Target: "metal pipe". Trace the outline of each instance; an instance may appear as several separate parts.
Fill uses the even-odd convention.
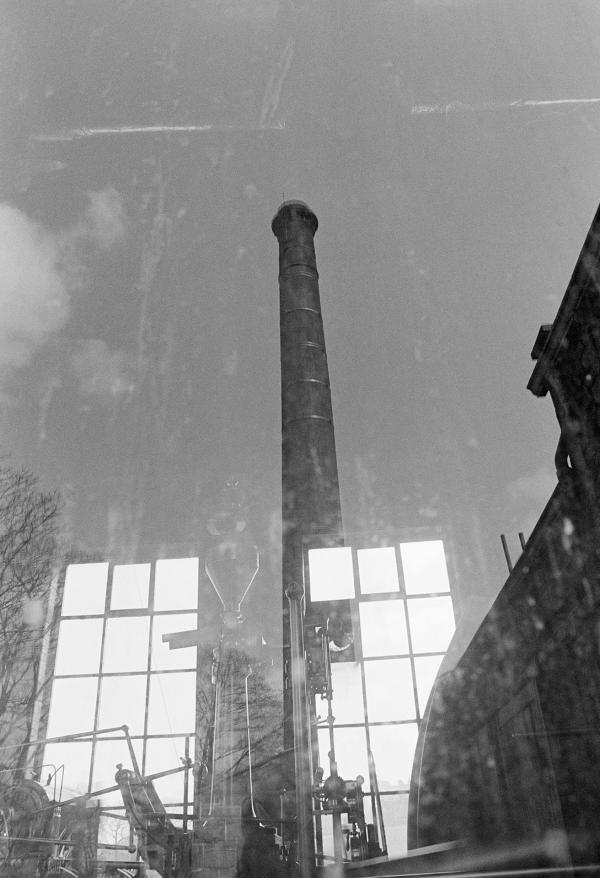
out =
[[[187,834],[188,828],[188,809],[189,787],[189,773],[186,771],[183,778],[184,786],[183,817],[183,830],[184,834]],[[188,734],[185,738],[184,749],[185,765],[189,767],[190,759],[190,738]]]
[[[298,583],[290,583],[286,591],[290,608],[289,612],[291,644],[291,679],[294,757],[296,794],[297,856],[300,878],[312,878],[314,866],[315,850],[312,820],[312,766],[310,740],[309,715],[307,699],[303,636],[303,616],[302,609],[303,589]]]
[[[513,566],[508,547],[507,541],[505,535],[501,533],[501,541],[509,573],[511,573],[513,569]]]

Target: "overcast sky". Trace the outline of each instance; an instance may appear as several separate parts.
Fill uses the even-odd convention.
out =
[[[306,200],[319,218],[316,247],[332,389],[344,519],[347,533],[402,532],[421,525],[441,527],[456,559],[459,591],[465,596],[497,592],[506,575],[499,534],[506,532],[517,555],[517,531],[530,531],[555,484],[553,456],[558,434],[549,399],[537,400],[526,391],[537,327],[553,320],[600,197],[600,11],[596,0],[205,0],[5,1],[3,5],[2,143],[0,225],[0,369],[3,447],[15,463],[26,465],[65,492],[73,542],[118,561],[148,560],[161,554],[201,554],[207,544],[206,522],[224,479],[236,474],[249,496],[248,526],[263,556],[254,607],[262,612],[279,586],[280,431],[277,245],[269,224],[283,197]],[[131,127],[206,129],[135,133]]]

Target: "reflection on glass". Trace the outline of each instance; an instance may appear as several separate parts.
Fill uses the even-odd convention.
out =
[[[96,791],[116,785],[115,776],[118,763],[128,769],[132,769],[131,757],[125,738],[113,740],[97,740],[94,756],[94,765],[92,779],[92,791]],[[100,797],[101,805],[123,805],[121,793],[117,790],[110,793],[105,793]],[[135,741],[133,745],[139,765],[141,766],[141,742]]]
[[[185,752],[184,737],[166,738],[149,739],[147,743],[145,775],[148,775],[181,767]],[[154,785],[163,803],[181,803],[183,799],[184,771],[179,773],[155,780]],[[193,800],[193,773],[191,770],[188,774],[188,800]],[[190,739],[190,758],[194,761],[194,738],[193,735]]]
[[[56,678],[53,683],[47,733],[47,737],[56,737],[62,735],[88,731],[94,729],[94,722],[98,681],[97,677],[83,677],[79,678]]]
[[[335,729],[334,740],[335,754],[339,776],[346,780],[352,780],[361,774],[365,780],[364,788],[368,787],[368,764],[366,744],[366,735],[364,727],[348,728]],[[319,757],[320,766],[324,769],[324,777],[327,778],[330,774],[330,765],[328,756],[329,750],[329,733],[327,729],[318,729]]]
[[[125,617],[107,619],[104,652],[102,667],[103,672],[116,672],[143,671],[147,670],[148,656],[149,617]]]
[[[354,581],[352,559],[352,550],[348,547],[338,547],[334,548],[312,549],[308,551],[310,579],[310,595],[312,601],[338,600],[355,597]]]
[[[404,605],[404,601],[396,600],[361,602],[359,606],[362,646],[364,657],[391,655],[408,653],[408,643]]]
[[[155,610],[197,609],[198,603],[198,558],[182,558],[178,559],[165,559],[157,561],[155,571],[155,585],[154,606]]]
[[[183,673],[175,673],[155,674],[151,676],[148,724],[148,734],[193,733],[195,720],[195,689],[196,675],[192,671]]]
[[[402,543],[400,547],[406,591],[409,594],[418,594],[438,592],[446,592],[450,590],[443,543],[440,539],[431,541],[425,541]]]
[[[337,724],[354,723],[364,723],[364,710],[363,706],[361,673],[359,664],[354,662],[343,663],[335,663],[331,666],[333,695],[332,706],[332,711]],[[327,701],[317,702],[317,712],[321,714],[322,719],[326,719],[327,709]]]
[[[108,570],[108,563],[76,564],[72,564],[67,567],[62,604],[62,615],[86,615],[103,614],[105,609],[106,589]]]
[[[392,726],[371,726],[369,731],[371,747],[375,763],[380,790],[409,789],[418,732],[418,727],[416,722]]]
[[[162,641],[162,634],[197,629],[197,616],[193,614],[177,614],[164,616],[158,615],[154,617],[153,624],[151,666],[153,670],[163,670],[183,668],[196,669],[196,655],[197,651],[195,647],[176,649],[171,650],[168,643]]]
[[[422,717],[425,710],[430,693],[438,671],[444,656],[440,655],[438,656],[424,656],[415,658],[415,668],[419,709]]]
[[[370,722],[383,722],[387,721],[415,719],[416,715],[414,693],[411,668],[409,659],[388,659],[365,662],[365,676],[367,696],[368,714]]]
[[[110,728],[118,726],[128,725],[130,735],[140,735],[144,733],[144,723],[147,675],[131,676],[103,677],[101,681],[100,706],[98,724],[99,728]]]
[[[150,569],[150,564],[132,564],[130,565],[116,565],[113,569],[113,575],[110,606],[112,610],[148,608]]]
[[[98,673],[99,669],[103,623],[103,619],[84,619],[80,620],[63,620],[60,624],[55,665],[55,674],[89,674]]]
[[[57,768],[56,785],[53,777],[46,789],[50,797],[56,792],[57,799],[63,801],[73,796],[82,794],[88,791],[92,746],[91,742],[69,742],[65,743],[48,744],[45,748],[43,760],[45,764],[42,772],[41,783],[45,785],[50,775]],[[64,774],[59,770],[64,765]]]
[[[398,856],[406,853],[407,847],[408,794],[404,794],[381,796],[383,817],[386,833],[387,847],[389,856]]]
[[[102,813],[100,815],[98,834],[98,842],[101,844],[128,846],[129,842],[129,825],[126,818],[121,819],[114,815]],[[118,854],[113,850],[99,848],[97,854],[99,860],[114,860],[117,855],[119,860],[133,862],[137,861],[137,853],[132,853],[125,849],[119,849]],[[126,871],[122,870],[120,874],[127,875]]]
[[[395,549],[391,547],[357,550],[361,594],[393,592],[399,592],[398,574]]]
[[[439,597],[408,600],[408,612],[412,643],[414,652],[441,652],[447,649],[455,629],[455,624],[451,597]]]

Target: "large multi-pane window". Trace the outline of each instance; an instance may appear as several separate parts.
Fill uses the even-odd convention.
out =
[[[437,673],[455,628],[453,606],[443,541],[439,538],[402,542],[396,545],[362,549],[354,547],[314,548],[308,551],[308,583],[310,600],[313,605],[346,599],[350,601],[355,633],[353,661],[332,662],[334,749],[340,775],[347,780],[362,775],[365,779],[365,790],[371,790],[368,753],[372,753],[379,787],[389,854],[405,852],[409,786],[419,726]],[[329,730],[326,720],[327,705],[323,700],[323,715],[318,718],[319,754],[326,773],[330,748]],[[366,808],[370,809],[370,797],[365,797]]]
[[[145,775],[180,767],[185,750],[185,737],[190,735],[190,756],[194,756],[197,664],[196,647],[170,650],[162,634],[198,628],[199,590],[198,558],[158,560],[155,564],[110,565],[106,563],[71,564],[66,572],[47,728],[48,739],[127,725],[139,766]],[[78,740],[50,743],[45,746],[43,776],[55,775],[57,796],[62,791],[63,800],[74,794],[98,791],[113,785],[117,763],[131,768],[132,759],[124,736],[119,730]],[[165,805],[181,805],[183,797],[183,773],[158,779],[154,784]],[[113,809],[123,805],[118,791],[99,796],[101,805]],[[193,781],[190,773],[190,796]]]

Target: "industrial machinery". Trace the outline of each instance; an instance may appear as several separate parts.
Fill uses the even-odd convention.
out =
[[[126,726],[121,726],[30,742],[28,746],[77,740],[86,742],[96,736],[119,733],[125,736],[133,766],[132,770],[117,766],[116,785],[67,798],[62,798],[61,766],[48,775],[46,787],[36,780],[20,777],[20,770],[11,771],[11,780],[0,785],[0,878],[45,878],[49,876],[88,878],[125,876],[132,878],[144,875],[145,863],[158,865],[163,878],[186,878],[190,873],[190,858],[187,829],[188,802],[187,797],[187,775],[193,767],[188,757],[181,766],[146,777],[141,776]],[[172,815],[167,813],[154,788],[153,782],[157,778],[184,771],[184,814]],[[109,814],[128,823],[128,844],[112,844],[99,841],[99,829],[103,815]],[[99,803],[101,796],[121,790],[125,807],[125,815],[117,815]],[[183,818],[183,829],[173,826],[173,817]]]

